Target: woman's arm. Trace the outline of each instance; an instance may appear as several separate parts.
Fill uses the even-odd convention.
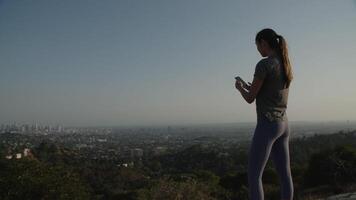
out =
[[[240,81],[237,80],[235,83],[235,87],[239,90],[244,99],[250,104],[254,101],[263,83],[264,79],[262,79],[262,80],[256,77],[254,77],[253,81],[249,89],[250,90],[245,90],[244,87],[244,83]]]

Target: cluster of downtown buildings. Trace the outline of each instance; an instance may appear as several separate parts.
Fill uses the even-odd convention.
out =
[[[42,134],[49,133],[60,133],[64,131],[64,129],[62,125],[54,125],[56,126],[48,125],[42,125],[37,123],[31,124],[24,124],[15,123],[11,124],[1,124],[0,127],[0,133],[44,133]]]

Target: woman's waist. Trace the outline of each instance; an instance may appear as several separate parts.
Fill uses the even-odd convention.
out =
[[[271,122],[276,121],[287,121],[288,119],[287,113],[285,108],[284,110],[280,111],[257,111],[257,121],[266,121],[266,120]]]

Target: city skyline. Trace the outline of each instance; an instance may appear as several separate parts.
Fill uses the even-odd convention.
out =
[[[289,2],[272,0],[268,2],[246,1],[227,1],[223,3],[216,1],[149,1],[144,2],[132,1],[48,1],[40,0],[31,2],[2,0],[0,4],[0,83],[0,124],[16,122],[38,122],[46,124],[61,124],[65,126],[116,126],[165,125],[252,122],[256,121],[255,103],[247,104],[234,87],[234,77],[238,75],[248,81],[252,81],[255,64],[261,59],[254,42],[255,35],[261,28],[271,27],[287,39],[295,79],[291,85],[287,113],[290,121],[356,121],[356,93],[351,90],[356,81],[353,76],[356,72],[356,37],[356,1],[323,1]]]

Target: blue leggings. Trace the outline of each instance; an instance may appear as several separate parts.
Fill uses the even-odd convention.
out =
[[[290,130],[288,124],[288,120],[276,122],[271,122],[265,117],[258,117],[257,122],[249,152],[248,163],[248,172],[249,194],[250,200],[264,200],[264,195],[262,181],[262,177],[263,171],[271,153],[273,162],[276,170],[278,174],[281,185],[281,200],[293,200],[293,184],[290,167],[289,146],[289,140]]]

